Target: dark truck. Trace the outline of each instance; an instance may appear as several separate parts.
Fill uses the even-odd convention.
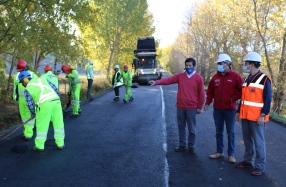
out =
[[[134,52],[133,66],[134,72],[133,81],[134,83],[143,84],[147,84],[151,80],[156,80],[161,79],[162,75],[158,67],[156,59],[156,52],[155,41],[154,37],[146,37],[142,38],[138,38],[137,43],[137,48]]]

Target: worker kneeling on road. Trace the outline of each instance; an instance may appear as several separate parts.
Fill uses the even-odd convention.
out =
[[[29,72],[25,71],[22,71],[19,76],[20,81],[25,88],[24,94],[26,99],[27,105],[31,113],[32,118],[36,118],[36,128],[37,134],[35,140],[35,145],[32,150],[43,151],[44,149],[50,122],[52,122],[54,129],[54,136],[55,142],[59,150],[64,149],[64,141],[65,135],[62,108],[61,104],[58,90],[55,85],[43,77],[37,78],[32,78]],[[34,110],[36,105],[36,111]]]
[[[13,98],[13,100],[18,102],[19,106],[19,110],[22,122],[23,122],[24,129],[22,139],[24,139],[26,141],[30,140],[32,138],[33,134],[33,130],[35,122],[35,119],[31,119],[31,115],[26,103],[26,100],[24,94],[25,87],[23,87],[20,81],[19,76],[22,71],[26,71],[30,73],[31,78],[39,77],[36,74],[29,70],[27,63],[23,60],[19,60],[17,64],[17,69],[18,73],[14,76]]]
[[[133,97],[131,90],[132,82],[132,73],[128,70],[128,66],[126,65],[124,65],[124,70],[122,74],[123,82],[125,86],[125,90],[126,90],[123,101],[125,104],[128,100],[128,98],[130,98],[129,101],[132,102],[134,98]]]
[[[67,76],[69,84],[69,90],[68,94],[71,95],[72,103],[72,114],[71,118],[75,118],[78,117],[78,114],[81,113],[80,102],[80,94],[81,86],[79,77],[78,72],[77,70],[73,69],[67,65],[62,65],[61,69]]]

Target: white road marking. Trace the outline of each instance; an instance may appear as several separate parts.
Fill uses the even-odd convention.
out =
[[[166,156],[167,154],[167,134],[166,125],[165,110],[164,95],[162,87],[160,86],[161,93],[162,105],[162,119],[163,125],[162,123],[163,127],[163,149],[165,153]],[[169,169],[167,157],[165,157],[165,161],[164,174],[165,183],[165,187],[168,187],[169,175]]]

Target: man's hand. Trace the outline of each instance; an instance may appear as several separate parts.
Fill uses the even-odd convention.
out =
[[[260,116],[258,119],[257,124],[260,125],[264,124],[264,119],[265,117]]]
[[[156,85],[155,84],[155,82],[156,81],[153,80],[149,81],[149,84],[152,86]]]
[[[206,110],[207,112],[209,105],[205,105],[204,108],[205,112]]]
[[[33,119],[37,116],[35,114],[31,114],[31,119]]]
[[[201,112],[200,108],[199,110],[198,108],[196,111],[197,114],[200,114]]]
[[[235,118],[236,121],[239,121],[240,120],[239,115],[239,113],[236,113]]]

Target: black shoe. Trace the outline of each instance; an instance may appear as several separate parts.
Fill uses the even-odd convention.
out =
[[[112,100],[117,101],[121,100],[120,99],[119,97],[116,97]]]
[[[25,141],[27,141],[31,140],[31,137],[25,137],[23,134],[21,138],[22,139]]]
[[[33,146],[33,150],[35,151],[39,151],[40,152],[44,151],[44,149],[40,149],[35,146]]]
[[[65,146],[64,145],[56,148],[59,150],[63,150]]]
[[[71,118],[77,118],[78,116],[79,115],[74,115],[74,114],[69,117]]]
[[[178,146],[175,150],[175,152],[181,152],[186,150],[186,147],[180,146]]]
[[[78,113],[79,114],[83,111],[79,110]]]
[[[131,102],[135,99],[133,97],[130,97],[129,101]]]
[[[124,103],[128,103],[127,102],[124,98],[123,101]]]
[[[195,149],[193,148],[189,148],[188,151],[190,154],[195,155],[196,155]]]

